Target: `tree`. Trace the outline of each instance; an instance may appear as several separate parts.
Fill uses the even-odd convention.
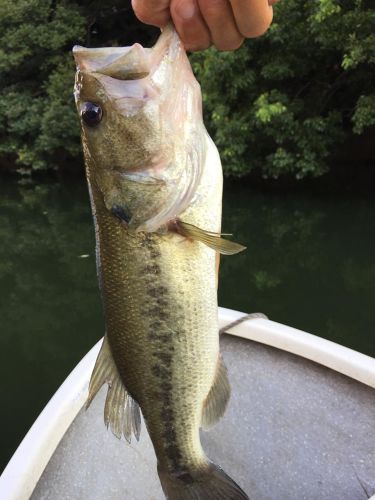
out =
[[[0,92],[0,155],[15,160],[19,167],[36,169],[55,167],[63,158],[74,157],[79,154],[79,143],[77,139],[77,126],[72,96],[72,75],[74,67],[68,49],[72,41],[83,37],[85,32],[85,21],[75,4],[67,2],[53,4],[46,0],[19,0],[12,2],[7,0],[0,3],[0,71],[1,75]]]
[[[233,53],[220,53],[212,49],[192,56],[192,62],[203,91],[206,123],[221,153],[225,174],[239,176],[253,173],[266,177],[292,175],[298,178],[320,175],[327,170],[330,155],[339,150],[343,141],[352,134],[362,134],[375,123],[374,65],[375,55],[375,13],[366,0],[288,0],[276,5],[274,22],[270,30],[260,39],[247,41],[241,49]],[[150,46],[159,32],[136,23],[129,0],[114,0],[104,6],[98,1],[3,0],[0,5],[0,170],[9,165],[25,173],[40,169],[66,168],[70,165],[79,167],[82,163],[78,123],[72,95],[74,67],[70,51],[75,42],[87,46],[126,45],[138,40]]]
[[[148,30],[145,36],[131,12],[130,1],[112,1],[110,6],[101,6],[101,2],[86,2],[35,0],[3,0],[0,5],[0,166],[13,165],[22,173],[39,170],[63,168],[72,163],[79,168],[82,163],[78,121],[73,98],[74,66],[71,50],[74,44],[90,46],[129,44],[139,37],[147,42],[149,37],[158,30]]]
[[[277,5],[273,24],[267,34],[260,39],[249,41],[237,53],[219,53],[213,50],[194,55],[193,64],[204,93],[204,107],[207,124],[221,153],[225,172],[236,177],[254,171],[266,178],[291,174],[300,179],[308,175],[318,176],[328,170],[327,160],[350,134],[361,134],[368,127],[375,125],[374,63],[375,59],[375,11],[370,9],[369,3],[361,0],[288,0]]]

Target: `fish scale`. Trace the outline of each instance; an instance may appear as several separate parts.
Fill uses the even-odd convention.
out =
[[[94,199],[99,247],[101,281],[108,338],[116,365],[130,394],[134,397],[141,407],[155,448],[167,450],[171,443],[165,428],[184,429],[184,440],[177,445],[185,463],[192,455],[201,458],[202,453],[198,435],[202,406],[212,384],[215,372],[219,347],[218,334],[214,252],[198,242],[182,242],[178,235],[161,236],[157,235],[128,235],[121,222],[108,214],[97,188],[91,187]],[[168,468],[174,465],[174,461],[166,455],[166,463]],[[171,416],[165,411],[168,406],[175,410]],[[154,274],[144,272],[147,267],[153,268]],[[164,372],[157,374],[155,368],[164,368]],[[185,437],[190,429],[190,439]],[[166,391],[162,386],[167,383]],[[162,293],[153,293],[159,289]],[[189,418],[193,421],[189,427]],[[157,302],[163,300],[162,306]],[[186,447],[186,458],[183,453]],[[168,405],[163,404],[167,399]]]
[[[157,456],[159,477],[166,497],[172,500],[205,499],[244,499],[248,497],[220,468],[209,461],[200,444],[199,430],[202,425],[212,426],[224,413],[230,394],[226,370],[219,356],[216,260],[216,251],[235,253],[245,248],[220,237],[221,215],[222,175],[219,155],[204,127],[201,114],[201,95],[184,50],[172,26],[163,32],[154,49],[144,49],[137,44],[131,48],[101,49],[74,48],[74,53],[78,68],[76,80],[75,95],[82,126],[82,138],[91,203],[95,226],[98,275],[106,325],[106,334],[90,382],[88,405],[103,383],[109,384],[104,414],[106,423],[118,438],[123,435],[130,441],[132,433],[139,438],[141,410]],[[134,74],[143,77],[133,81]]]

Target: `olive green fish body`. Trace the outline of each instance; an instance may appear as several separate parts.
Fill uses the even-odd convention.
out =
[[[95,225],[98,274],[106,324],[106,335],[90,381],[89,404],[103,383],[109,384],[104,414],[106,423],[119,438],[122,434],[129,440],[132,433],[139,436],[139,411],[140,407],[157,456],[159,477],[166,497],[173,500],[246,499],[246,495],[223,471],[208,460],[200,443],[199,428],[213,425],[224,412],[229,398],[229,387],[226,371],[219,355],[216,260],[216,250],[229,254],[244,249],[240,245],[222,240],[220,236],[221,220],[222,176],[220,158],[204,127],[201,112],[201,95],[184,50],[174,30],[169,26],[153,49],[144,49],[137,44],[130,48],[96,49],[75,48],[74,53],[78,67],[75,94],[82,125],[82,138],[90,196]]]
[[[101,288],[108,337],[114,359],[128,391],[140,405],[160,463],[171,469],[177,469],[203,459],[199,436],[203,403],[211,387],[216,369],[219,351],[215,267],[215,252],[196,241],[190,241],[174,233],[165,234],[149,233],[129,233],[122,223],[107,211],[96,185],[91,185],[95,213]],[[216,215],[219,224],[220,207],[216,208]]]

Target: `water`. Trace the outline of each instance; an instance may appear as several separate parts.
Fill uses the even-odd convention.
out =
[[[1,407],[0,470],[4,466],[22,438],[48,400],[82,356],[103,334],[104,329],[95,271],[94,236],[85,183],[65,184],[22,185],[3,181],[0,190],[0,394]],[[248,245],[248,252],[230,257],[222,257],[219,305],[250,312],[261,311],[273,319],[330,339],[375,357],[375,318],[374,309],[375,287],[375,200],[341,197],[332,199],[292,194],[263,194],[239,185],[229,185],[225,194],[223,231],[235,233],[235,240]]]

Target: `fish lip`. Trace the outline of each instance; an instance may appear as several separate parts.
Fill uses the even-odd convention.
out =
[[[142,79],[153,73],[160,63],[166,53],[170,50],[172,55],[181,43],[179,38],[171,22],[163,30],[155,44],[152,48],[145,48],[139,43],[124,47],[111,47],[87,48],[80,45],[73,46],[72,51],[78,70],[80,71],[100,74],[121,80],[127,80]]]
[[[79,45],[75,45],[72,50],[73,56],[79,71],[99,74],[122,80],[140,79],[146,77],[150,71],[150,49],[145,49],[140,43],[136,43],[131,46],[123,47],[113,47],[87,48]]]
[[[79,57],[78,58],[89,63],[94,61],[92,60],[97,60],[99,63],[101,59],[109,58],[114,59],[118,56],[122,56],[127,53],[130,52],[133,47],[139,48],[145,50],[141,44],[136,43],[131,46],[119,47],[108,47],[90,48],[79,45],[73,45],[72,52],[75,58]]]
[[[139,43],[137,42],[132,45],[120,47],[104,47],[90,48],[79,45],[74,45],[72,49],[73,54],[85,53],[89,55],[91,54],[95,57],[102,56],[102,57],[107,56],[112,56],[115,54],[122,55],[128,52],[134,48],[139,48],[143,50],[150,50],[144,47]]]

